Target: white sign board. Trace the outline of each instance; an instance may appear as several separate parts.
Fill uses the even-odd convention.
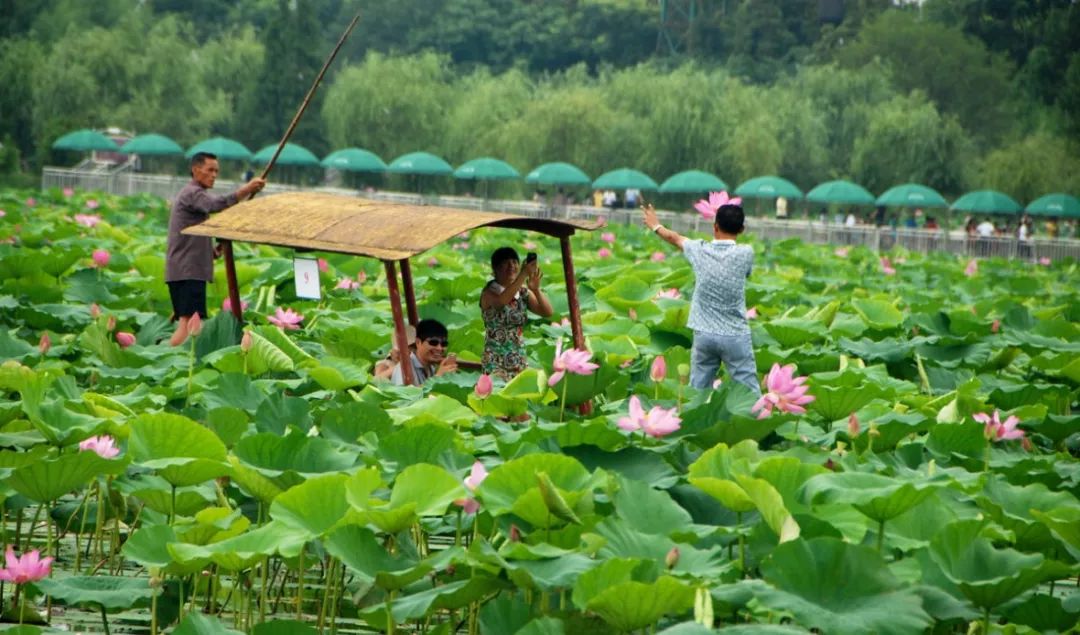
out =
[[[321,297],[321,290],[318,264],[316,259],[306,258],[294,258],[295,293],[298,298],[319,300]]]

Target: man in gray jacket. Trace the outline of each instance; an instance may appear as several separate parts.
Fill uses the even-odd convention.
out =
[[[178,194],[171,208],[168,234],[165,279],[169,289],[174,315],[179,325],[169,341],[174,346],[182,344],[188,337],[188,321],[196,313],[202,318],[207,318],[206,297],[206,284],[212,280],[214,252],[211,237],[183,235],[182,230],[206,220],[210,214],[227,208],[263,189],[266,182],[263,178],[253,178],[234,193],[223,196],[210,193],[218,175],[219,167],[216,155],[200,152],[193,156],[191,162],[192,180]]]

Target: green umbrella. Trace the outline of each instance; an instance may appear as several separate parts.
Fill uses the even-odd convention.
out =
[[[806,200],[817,203],[834,203],[858,205],[863,204],[873,204],[875,200],[873,195],[860,185],[844,180],[833,180],[818,185],[806,194]]]
[[[658,185],[652,178],[640,171],[628,168],[620,168],[606,173],[597,178],[592,184],[593,189],[625,189],[654,190],[658,189]]]
[[[101,133],[90,129],[82,129],[64,135],[54,142],[52,148],[57,150],[90,151],[98,150],[105,151],[118,151],[119,147],[113,140]]]
[[[136,136],[121,146],[120,151],[126,154],[167,156],[172,155],[180,156],[184,154],[183,148],[173,140],[160,134],[150,133]]]
[[[305,166],[315,166],[319,165],[319,160],[315,155],[305,148],[299,145],[291,143],[286,143],[276,161],[276,164],[282,165]],[[254,163],[262,165],[269,163],[277,149],[278,144],[272,144],[260,149],[254,156],[252,160]]]
[[[1003,193],[992,190],[979,190],[965,194],[953,203],[950,209],[961,211],[983,213],[995,213],[1014,214],[1020,211],[1021,207],[1015,200]]]
[[[763,176],[753,178],[736,187],[735,194],[741,197],[760,198],[770,198],[785,197],[791,199],[799,199],[803,197],[803,192],[791,182],[778,176]]]
[[[387,168],[387,172],[402,174],[429,175],[449,175],[453,173],[453,168],[443,159],[435,155],[424,152],[415,152],[400,156],[392,161]]]
[[[346,148],[332,153],[324,158],[320,164],[325,168],[330,168],[342,170],[362,172],[384,172],[387,167],[381,158],[369,151],[358,148]]]
[[[1080,201],[1075,197],[1062,193],[1056,193],[1043,196],[1030,203],[1025,210],[1033,215],[1055,217],[1080,218]]]
[[[571,164],[563,162],[554,162],[544,164],[534,169],[526,175],[525,179],[529,184],[546,185],[566,185],[570,186],[585,185],[590,185],[592,181],[582,170]]]
[[[514,167],[503,161],[488,156],[471,160],[463,164],[454,172],[454,176],[459,179],[494,180],[505,180],[520,179],[521,175]]]
[[[880,206],[921,207],[948,207],[947,203],[937,191],[929,187],[913,183],[908,183],[892,187],[876,199],[876,204]]]
[[[702,193],[716,191],[726,191],[728,186],[724,181],[712,174],[698,170],[687,170],[671,176],[660,185],[659,189],[660,193]]]
[[[222,137],[215,137],[198,142],[185,153],[185,157],[190,158],[195,154],[199,152],[203,152],[215,155],[218,159],[225,160],[249,160],[253,157],[249,149],[239,142],[234,140]]]

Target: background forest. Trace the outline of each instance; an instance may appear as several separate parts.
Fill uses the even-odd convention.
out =
[[[805,188],[831,178],[851,178],[877,193],[894,184],[915,180],[952,195],[976,187],[997,187],[1024,202],[1050,191],[1080,191],[1080,4],[1067,0],[937,0],[898,5],[885,0],[704,0],[668,3],[669,8],[696,5],[696,20],[662,23],[659,2],[651,0],[0,0],[0,136],[4,141],[0,178],[35,184],[40,166],[65,160],[48,149],[57,136],[77,128],[115,126],[134,133],[159,132],[188,145],[213,134],[235,137],[254,149],[277,141],[333,44],[358,7],[363,17],[293,140],[321,155],[345,146],[361,146],[389,159],[409,151],[430,150],[456,164],[481,155],[500,157],[524,171],[546,161],[569,160],[594,175],[617,166],[634,166],[660,179],[687,168],[709,169],[731,183],[759,174],[780,173]]]

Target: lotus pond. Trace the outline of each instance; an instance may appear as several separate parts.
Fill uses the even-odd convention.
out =
[[[418,389],[372,382],[369,372],[390,346],[391,320],[381,262],[324,254],[322,302],[294,298],[291,252],[237,245],[248,347],[231,315],[215,310],[191,346],[169,348],[168,295],[161,278],[168,207],[160,199],[83,193],[0,191],[0,490],[5,547],[54,558],[48,577],[2,587],[5,620],[26,634],[49,631],[219,633],[401,632],[540,635],[562,633],[790,633],[1057,632],[1075,629],[1080,615],[1080,416],[1076,415],[1080,377],[1080,272],[1073,261],[1040,265],[913,254],[753,241],[758,259],[747,289],[759,373],[792,364],[814,398],[804,414],[750,412],[757,396],[726,378],[712,391],[696,391],[685,384],[691,334],[685,328],[692,279],[687,263],[638,226],[578,235],[573,240],[587,342],[598,370],[549,383],[556,342],[571,340],[562,320],[535,322],[525,330],[533,368],[482,398],[475,373],[447,374]],[[443,320],[460,359],[478,359],[484,342],[477,301],[493,248],[506,244],[541,253],[546,291],[560,314],[566,310],[557,243],[543,236],[479,229],[416,259],[414,269],[421,316]],[[679,429],[656,437],[620,428],[635,395],[643,408],[674,411]],[[283,330],[268,321],[282,307],[303,315],[299,330]],[[226,297],[221,280],[210,288],[212,308]],[[651,376],[657,355],[666,361],[664,376]]]

